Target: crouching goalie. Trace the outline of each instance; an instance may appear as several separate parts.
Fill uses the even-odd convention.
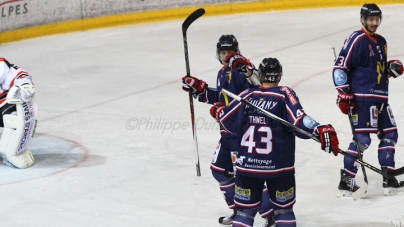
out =
[[[37,113],[37,107],[34,99],[35,89],[31,77],[28,72],[10,63],[5,58],[0,58],[0,125],[3,129],[0,140],[0,152],[3,158],[3,162],[8,165],[18,168],[27,168],[33,165],[34,159],[32,154],[28,147],[35,133]]]

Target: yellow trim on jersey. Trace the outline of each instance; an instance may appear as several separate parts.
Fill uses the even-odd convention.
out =
[[[199,8],[203,7],[206,11],[206,16],[212,16],[243,13],[252,13],[279,10],[290,10],[314,8],[331,8],[351,6],[360,6],[364,4],[364,0],[287,0],[262,0],[255,2],[250,2],[226,4],[212,5],[160,10],[114,15],[68,21],[52,24],[40,25],[32,27],[8,31],[0,33],[0,44],[20,40],[48,35],[93,29],[126,25],[170,20],[181,19],[185,19],[190,13]],[[404,0],[374,0],[373,3],[380,4],[404,4]]]
[[[220,94],[222,94],[225,102],[225,104],[227,107],[229,103],[227,94],[221,91]]]

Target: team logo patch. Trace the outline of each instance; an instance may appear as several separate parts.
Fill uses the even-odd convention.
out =
[[[285,202],[289,200],[294,198],[295,197],[294,194],[295,192],[294,187],[292,187],[286,191],[276,191],[276,200],[279,202]]]
[[[338,69],[334,71],[334,80],[336,84],[337,85],[339,86],[345,84],[347,81],[348,78],[347,74],[342,70]]]
[[[316,126],[320,124],[311,117],[309,116],[304,116],[303,121],[304,126],[310,129],[312,129]]]
[[[247,201],[251,200],[251,190],[249,189],[244,189],[237,186],[235,186],[235,197],[241,200]]]

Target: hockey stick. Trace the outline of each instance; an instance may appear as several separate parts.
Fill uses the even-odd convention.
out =
[[[188,54],[187,35],[187,30],[191,24],[205,13],[205,9],[201,8],[195,11],[188,16],[185,20],[182,25],[182,30],[183,38],[184,50],[186,66],[186,72],[188,77],[190,77],[190,73],[189,58]],[[189,93],[189,98],[191,117],[191,121],[193,133],[193,137],[194,147],[195,157],[197,176],[201,176],[200,167],[198,148],[197,137],[195,122],[194,109],[192,92],[190,88]]]
[[[250,102],[230,92],[225,89],[220,90],[225,93],[232,98],[242,103],[247,105],[252,108],[258,110],[267,116],[280,123],[295,130],[296,131],[308,137],[309,137],[317,142],[321,142],[318,138],[311,134],[298,127],[279,117],[267,111],[260,107],[256,106]],[[362,165],[380,174],[387,177],[385,174],[385,171],[383,171],[362,160],[351,155],[340,149],[339,148],[339,153],[351,159],[352,159]]]
[[[368,181],[366,171],[363,165],[361,165],[362,173],[363,171],[364,182],[359,189],[352,193],[352,198],[355,200],[359,199],[365,196],[366,193],[368,188]],[[358,154],[360,160],[363,160],[359,142],[354,128],[352,117],[352,110],[350,107],[348,110],[348,115],[351,128],[354,142],[356,146]]]
[[[352,193],[352,198],[355,200],[359,199],[365,196],[366,193],[368,188],[368,181],[365,167],[362,164],[361,167],[364,179],[364,182],[359,189]],[[352,133],[355,145],[356,145],[357,150],[359,159],[363,161],[362,154],[356,133],[354,127],[352,119],[352,110],[350,107],[348,110],[348,116]],[[335,49],[333,46],[332,49],[334,58],[334,62],[335,62],[337,57],[336,54]]]

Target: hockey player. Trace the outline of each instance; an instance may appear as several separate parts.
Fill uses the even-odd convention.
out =
[[[255,72],[254,74],[254,65],[240,54],[239,46],[236,38],[232,35],[222,35],[217,43],[216,54],[218,60],[223,66],[219,71],[216,78],[217,83],[216,87],[208,87],[205,81],[192,77],[182,77],[183,89],[188,92],[191,89],[193,96],[201,102],[212,104],[211,115],[215,115],[216,109],[220,107],[220,103],[228,103],[232,98],[222,95],[220,92],[222,88],[226,89],[237,94],[249,87],[258,85],[259,81]],[[229,208],[233,209],[233,213],[227,216],[219,218],[219,223],[226,225],[231,225],[235,215],[234,194],[234,189],[235,181],[232,161],[231,156],[231,151],[237,151],[239,145],[236,141],[236,136],[228,132],[221,127],[220,129],[221,136],[215,152],[213,156],[211,166],[212,175],[219,183],[220,189]],[[266,189],[264,187],[263,202],[260,208],[260,215],[267,220],[265,226],[274,226],[273,214]]]
[[[376,33],[376,31],[382,20],[382,13],[379,7],[375,4],[365,4],[361,7],[360,14],[360,21],[362,25],[362,29],[354,32],[347,37],[336,61],[333,70],[333,79],[335,87],[338,93],[337,100],[337,105],[344,114],[348,114],[348,108],[352,109],[352,119],[359,145],[361,153],[368,148],[371,142],[370,133],[376,133],[380,140],[378,148],[378,155],[379,163],[383,169],[391,170],[395,170],[395,147],[398,137],[397,129],[393,113],[388,101],[388,86],[390,78],[396,78],[403,73],[403,66],[400,60],[387,60],[387,43],[384,37]],[[341,172],[341,179],[338,187],[339,191],[338,196],[349,196],[359,188],[356,184],[354,179],[358,170],[359,164],[355,162],[350,158],[344,157],[344,168]],[[386,195],[393,194],[400,188],[404,186],[404,183],[395,178],[388,179],[384,177],[382,186]],[[351,142],[346,152],[358,158],[358,152],[355,143]]]
[[[275,214],[276,227],[291,227],[296,226],[296,219],[293,211],[293,207],[296,201],[296,189],[294,172],[295,152],[295,136],[305,139],[309,138],[300,134],[295,134],[294,130],[268,117],[259,111],[234,100],[230,105],[218,111],[217,117],[222,126],[230,132],[236,133],[240,145],[238,151],[235,200],[237,214],[233,222],[233,226],[253,226],[254,218],[261,200],[262,186],[266,183]],[[247,89],[239,95],[243,98],[254,104],[304,130],[319,137],[322,149],[337,156],[338,152],[338,139],[334,128],[330,125],[321,125],[305,113],[294,91],[286,86],[278,86],[282,76],[282,66],[276,58],[264,58],[259,67],[259,76],[262,86]]]
[[[15,65],[10,63],[5,58],[0,58],[0,109],[1,113],[0,122],[0,126],[3,127],[3,131],[0,141],[0,152],[3,158],[4,163],[21,169],[29,167],[33,165],[34,159],[28,147],[34,135],[36,126],[36,117],[37,113],[36,104],[34,98],[35,92],[35,88],[33,84],[32,79],[29,73]]]

